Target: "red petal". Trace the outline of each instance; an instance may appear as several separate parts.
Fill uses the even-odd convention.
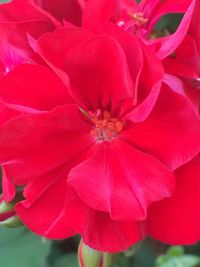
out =
[[[195,1],[195,6],[192,18],[191,24],[189,29],[189,33],[194,39],[197,45],[198,50],[200,51],[200,26],[199,15],[200,5],[200,1],[198,0]]]
[[[102,97],[102,101],[106,102],[106,98],[111,99],[115,97],[121,94],[121,98],[134,97],[138,97],[135,93],[138,83],[138,78],[142,68],[143,58],[142,44],[137,38],[123,31],[118,27],[112,24],[102,25],[104,26],[95,27],[99,37],[94,38],[94,32],[93,34],[85,30],[84,31],[77,28],[60,29],[51,34],[47,34],[40,39],[38,43],[31,41],[31,45],[36,52],[41,55],[44,59],[57,73],[58,70],[51,64],[55,64],[56,66],[65,70],[74,86],[86,94],[88,92],[91,87],[89,99],[94,98],[89,102],[96,101],[99,105],[99,100],[94,99]],[[156,80],[160,70],[160,65],[159,65],[154,76]],[[146,95],[152,82],[150,81],[147,88],[144,89]],[[91,94],[94,88],[100,91],[98,94]],[[79,92],[75,88],[72,93],[78,96]],[[84,98],[82,96],[82,102],[86,102],[86,95]],[[111,37],[105,37],[105,33],[109,35]],[[63,81],[67,83],[65,76]],[[117,41],[111,38],[112,35]],[[63,79],[63,72],[60,78]],[[99,35],[104,33],[104,37]],[[108,61],[108,57],[113,58]],[[104,91],[107,90],[106,97]],[[91,51],[95,51],[92,55]],[[104,80],[100,78],[104,76]],[[137,102],[137,99],[132,100]],[[88,51],[89,55],[85,52]],[[81,88],[85,85],[84,89]],[[88,68],[94,68],[91,70]],[[112,98],[110,95],[112,92]]]
[[[8,40],[11,33],[15,27],[11,24],[0,24],[0,34],[1,38],[0,49],[0,76],[3,76],[12,69],[19,64],[27,62],[31,61],[24,55],[20,54],[19,50],[14,47],[10,45],[9,40]]]
[[[70,98],[68,94],[68,90],[56,75],[52,71],[47,68],[37,65],[25,64],[21,64],[12,71],[8,73],[5,77],[0,80],[0,88],[1,102],[5,104],[12,104],[14,108],[14,106],[24,106],[24,110],[30,108],[41,110],[50,110],[56,107],[56,106],[65,104],[69,102]]]
[[[14,183],[11,178],[6,175],[6,172],[4,168],[2,166],[2,186],[3,196],[5,200],[5,201],[10,202],[8,201],[12,201],[15,196],[15,188]]]
[[[148,23],[148,31],[152,29],[161,17],[167,14],[172,13],[185,13],[187,10],[191,2],[191,0],[180,0],[176,2],[177,1],[171,0],[167,0],[163,1],[158,1],[158,2],[155,8],[151,13],[150,20]],[[152,8],[152,2],[156,2],[153,0],[147,0],[147,3],[148,1],[150,5],[149,10],[153,9]]]
[[[198,79],[192,78],[188,78],[182,79],[182,80],[175,76],[168,74],[166,74],[164,78],[164,82],[175,92],[183,96],[193,108],[195,113],[196,113],[197,117],[200,117],[200,104],[199,106],[200,100],[199,83]],[[179,70],[182,71],[183,69],[183,64],[179,64],[180,66]],[[190,74],[192,77],[192,72],[190,69]],[[176,63],[175,66],[177,66]]]
[[[143,234],[140,231],[139,226],[135,222],[127,221],[113,221],[107,213],[95,211],[96,210],[90,210],[87,223],[84,229],[83,238],[84,242],[94,249],[101,251],[113,253],[122,251],[128,249],[132,245],[144,238]]]
[[[66,238],[77,233],[67,225],[67,220],[65,211],[68,200],[68,189],[66,179],[63,179],[53,184],[51,187],[48,188],[45,194],[43,194],[32,206],[28,200],[22,201],[16,205],[16,211],[18,215],[24,223],[32,231],[45,237],[54,238]],[[57,178],[60,179],[59,172],[57,174]]]
[[[7,175],[13,177],[18,184],[24,184],[26,180],[54,169],[62,165],[88,148],[93,142],[93,138],[90,136],[91,126],[88,124],[81,118],[80,113],[76,106],[68,105],[68,106],[57,108],[51,112],[22,116],[11,120],[1,128],[0,135],[0,148],[1,152],[0,157],[1,163],[6,166]]]
[[[158,5],[158,2],[159,4],[160,0],[140,0],[142,1],[138,4],[137,8],[137,12],[142,12],[145,16],[146,17],[151,19],[152,18],[152,14],[154,10]]]
[[[64,165],[29,182],[24,191],[25,201],[20,202],[16,207],[17,213],[25,224],[33,231],[40,235],[50,238],[66,238],[77,233],[84,232],[84,228],[88,214],[88,209],[67,184],[67,177],[69,169],[69,165]]]
[[[59,24],[52,16],[43,10],[38,7],[38,6],[34,4],[32,0],[12,0],[11,2],[5,3],[0,5],[0,23],[21,23],[33,21],[45,21],[52,22],[56,25],[58,26]]]
[[[61,21],[64,19],[78,26],[81,26],[82,18],[82,10],[84,6],[85,2],[85,0],[58,0],[60,1],[54,0],[35,0],[42,8],[50,13],[59,20]]]
[[[95,32],[102,34],[107,34],[115,38],[122,48],[126,56],[126,59],[130,73],[133,83],[133,88],[134,98],[131,102],[131,107],[133,104],[137,104],[132,114],[132,118],[135,121],[141,121],[145,119],[149,114],[154,106],[160,91],[160,88],[163,77],[163,68],[161,64],[149,48],[146,46],[135,36],[130,34],[119,27],[111,23],[102,23],[99,25],[93,26]]]
[[[100,34],[106,34],[116,39],[122,48],[126,56],[126,59],[130,73],[134,86],[134,91],[133,89],[135,99],[134,99],[137,103],[137,94],[134,92],[137,90],[138,84],[138,80],[140,76],[141,70],[143,66],[143,58],[146,51],[146,50],[143,53],[143,49],[146,49],[146,48],[138,37],[134,35],[132,35],[122,29],[116,25],[112,23],[102,23],[97,25],[93,26],[95,33]],[[148,49],[148,54],[151,53]]]
[[[181,78],[199,78],[200,66],[200,55],[197,46],[194,39],[189,35],[187,35],[176,50],[175,53],[175,57],[170,57],[165,59],[163,63],[164,63],[165,71],[167,73],[178,76]],[[170,88],[170,83],[169,86]]]
[[[133,86],[124,52],[116,40],[107,36],[97,36],[84,43],[81,44],[66,54],[65,59],[65,65],[64,69],[69,76],[70,81],[73,88],[72,94],[80,106],[86,106],[89,110],[94,110],[100,107],[105,108],[109,105],[115,108],[119,101],[134,96]]]
[[[50,186],[35,202],[31,203],[29,199],[29,195],[30,191],[26,193],[28,199],[16,205],[16,212],[28,228],[40,235],[50,238],[66,238],[77,233],[81,234],[85,243],[89,245],[92,248],[100,251],[111,252],[118,252],[126,249],[141,239],[143,236],[137,224],[133,222],[121,222],[113,221],[108,214],[90,209],[83,203],[71,189],[67,187],[66,180],[60,179],[62,177],[61,173],[57,172],[58,181]],[[31,189],[38,193],[38,187],[35,183],[36,187]],[[51,175],[55,181],[55,173],[52,173]],[[40,188],[40,180],[37,181]],[[64,168],[63,170],[63,175],[65,175]]]
[[[137,92],[137,105],[125,118],[129,119],[135,122],[140,122],[146,119],[152,110],[158,98],[163,78],[163,67],[155,56],[148,48],[149,47],[142,46],[143,48],[143,64],[139,78]]]
[[[146,218],[146,211],[147,207],[151,202],[156,201],[169,196],[173,190],[174,184],[174,177],[164,166],[155,159],[148,155],[136,150],[132,147],[123,142],[117,141],[105,142],[94,147],[94,154],[87,160],[72,169],[69,174],[69,182],[73,187],[83,201],[92,208],[111,213],[111,217],[115,220],[140,220]]]
[[[161,201],[152,205],[149,210],[148,215],[148,219],[146,225],[149,234],[155,238],[163,242],[175,245],[180,244],[192,244],[197,242],[200,238],[200,213],[198,212],[199,208],[200,196],[200,182],[199,178],[200,168],[200,158],[197,157],[189,163],[182,167],[176,171],[177,179],[177,183],[175,192],[172,198]]]
[[[34,38],[39,38],[43,33],[51,31],[61,25],[51,15],[40,8],[35,4],[34,4],[32,0],[12,0],[11,2],[2,4],[0,6],[0,18],[1,36],[2,34],[2,29],[10,27],[10,32],[7,37],[10,43],[16,47],[20,48],[19,54],[23,59],[28,57],[41,63],[41,60],[34,54],[27,41],[27,33],[31,34]]]
[[[195,0],[193,0],[185,13],[185,14],[176,32],[173,34],[169,36],[161,38],[159,41],[161,42],[161,47],[159,51],[157,52],[157,56],[163,59],[175,51],[175,50],[179,45],[184,38],[188,30],[191,20],[195,4]],[[157,39],[155,42],[156,42],[159,40]]]
[[[155,156],[161,161],[166,164],[166,166],[172,170],[191,160],[194,156],[198,154],[200,149],[200,124],[191,106],[183,97],[171,91],[170,89],[163,87],[159,98],[155,107],[149,117],[143,123],[134,124],[132,128],[128,128],[122,132],[122,136],[138,148]]]
[[[104,0],[87,0],[83,15],[83,27],[88,28],[93,28],[95,24],[105,22],[107,22],[113,18],[118,17],[118,16],[121,12],[121,11],[132,8],[137,5],[131,0],[108,0],[110,1]]]
[[[48,33],[44,35],[37,41],[33,39],[29,40],[30,44],[36,53],[38,53],[45,60],[50,61],[50,62],[58,67],[63,69],[65,66],[65,59],[66,55],[69,51],[75,47],[80,45],[80,44],[85,42],[90,39],[94,36],[94,33],[90,32],[86,30],[82,30],[81,28],[72,27],[74,28],[62,28],[58,29],[51,33]]]

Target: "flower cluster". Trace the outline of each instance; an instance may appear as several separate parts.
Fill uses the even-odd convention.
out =
[[[116,252],[124,250],[149,235],[158,240],[171,244],[191,244],[200,240],[200,214],[198,205],[200,200],[200,27],[200,0],[143,0],[139,3],[132,0],[13,0],[0,6],[0,160],[3,176],[3,199],[8,202],[13,200],[19,187],[23,192],[23,199],[15,203],[15,212],[20,219],[31,231],[48,238],[58,239],[80,234],[85,244],[94,249],[106,252]],[[182,19],[175,33],[160,32],[157,38],[154,28],[160,18],[169,13],[182,13]]]

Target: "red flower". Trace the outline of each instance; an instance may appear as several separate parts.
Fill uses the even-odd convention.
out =
[[[0,48],[0,76],[4,75],[18,65],[18,64],[32,62],[37,62],[41,63],[38,58],[33,52],[28,43],[27,34],[29,34],[35,38],[39,38],[43,33],[53,31],[57,27],[62,26],[59,22],[49,14],[40,8],[30,0],[12,0],[12,2],[6,3],[0,5],[0,33],[1,37]]]
[[[147,43],[147,39],[160,58],[164,58],[173,52],[183,39],[188,29],[191,19],[195,3],[195,0],[183,0],[176,2],[172,0],[161,1],[157,0],[143,0],[139,3],[131,0],[112,0],[108,1],[104,0],[88,0],[83,13],[83,27],[89,28],[95,30],[98,24],[103,24],[106,32],[107,30],[107,22],[112,23],[133,34],[141,36]],[[151,33],[158,20],[164,15],[169,13],[185,13],[181,23],[175,33],[165,37],[154,40],[149,40]]]
[[[175,185],[174,170],[186,163],[199,153],[200,145],[200,124],[187,102],[164,85],[158,98],[163,72],[160,63],[148,49],[136,37],[123,32],[123,37],[117,39],[107,35],[98,35],[75,28],[57,30],[51,34],[44,35],[39,42],[30,40],[32,46],[58,75],[57,77],[50,69],[38,65],[24,64],[18,66],[0,80],[0,93],[2,104],[10,110],[23,112],[2,125],[0,131],[0,161],[8,178],[13,180],[16,185],[25,185],[24,195],[25,200],[16,205],[16,212],[24,223],[34,232],[50,238],[64,238],[80,232],[85,243],[98,250],[114,252],[125,249],[146,235],[143,221],[147,219],[147,208],[152,203],[172,196]],[[191,229],[196,228],[198,223],[194,219],[190,225]],[[174,242],[179,242],[179,236],[175,236]],[[182,242],[191,242],[187,237]],[[164,238],[161,233],[160,240]]]

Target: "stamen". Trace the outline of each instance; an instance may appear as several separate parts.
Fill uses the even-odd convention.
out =
[[[122,121],[116,118],[111,116],[110,112],[106,111],[102,112],[91,113],[90,111],[91,118],[96,128],[91,131],[91,135],[95,137],[99,140],[110,140],[115,137],[122,131],[123,127],[124,126]]]
[[[131,11],[128,11],[127,13],[137,24],[142,26],[148,22],[148,18],[145,18],[143,13],[141,12],[135,13]]]

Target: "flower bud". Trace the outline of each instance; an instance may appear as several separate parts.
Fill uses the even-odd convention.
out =
[[[0,226],[13,227],[18,227],[23,225],[22,223],[17,216],[14,210],[14,208],[15,202],[8,202],[4,201],[2,194],[0,197]]]
[[[81,240],[78,251],[78,255],[79,265],[81,267],[109,267],[113,266],[113,264],[114,254],[105,253],[97,251],[92,249],[86,245],[85,245],[83,241]]]
[[[14,206],[14,203],[10,202],[8,202],[4,201],[3,196],[2,194],[0,197],[0,214],[6,213],[7,212],[11,212],[9,211],[13,210]]]

